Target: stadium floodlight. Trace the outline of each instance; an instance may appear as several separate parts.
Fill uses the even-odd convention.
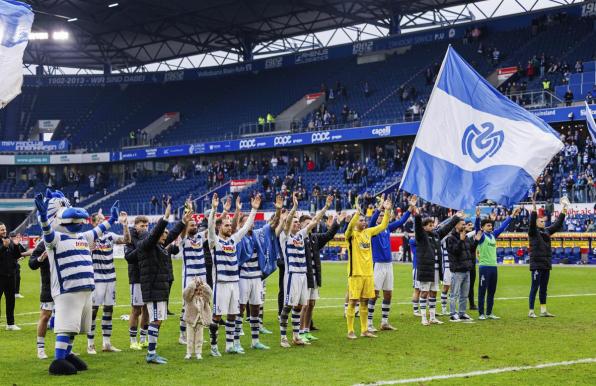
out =
[[[31,32],[29,35],[29,40],[48,40],[49,38],[49,34],[46,32]]]
[[[112,3],[108,5],[108,8],[111,8],[119,6],[119,3]]]
[[[76,18],[70,18],[66,21],[70,22],[74,22],[78,20],[78,18],[74,17]]]
[[[69,33],[66,31],[54,31],[52,35],[53,40],[68,40],[69,38]]]

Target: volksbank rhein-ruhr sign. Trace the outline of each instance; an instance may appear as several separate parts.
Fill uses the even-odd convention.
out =
[[[15,155],[15,164],[18,165],[32,165],[49,164],[50,162],[50,156],[48,155]]]

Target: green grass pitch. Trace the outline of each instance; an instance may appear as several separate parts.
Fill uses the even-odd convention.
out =
[[[526,366],[596,357],[596,269],[589,267],[555,267],[551,276],[549,309],[557,318],[527,319],[527,295],[529,290],[530,274],[527,266],[499,266],[499,279],[494,312],[503,318],[497,321],[480,321],[472,324],[448,323],[444,316],[445,325],[424,327],[411,312],[411,269],[409,265],[395,265],[396,285],[390,321],[399,329],[394,332],[379,332],[379,338],[347,341],[343,306],[346,287],[346,267],[344,263],[325,263],[323,269],[323,286],[314,316],[320,340],[307,347],[280,348],[276,313],[277,273],[268,280],[265,314],[265,325],[275,333],[261,338],[272,350],[255,352],[249,349],[250,337],[248,323],[244,324],[246,334],[242,339],[247,355],[212,358],[208,356],[207,330],[202,361],[184,361],[185,347],[178,344],[178,315],[170,317],[161,328],[157,352],[170,360],[167,365],[147,365],[144,360],[145,353],[128,350],[128,324],[119,318],[129,312],[129,295],[125,261],[117,260],[118,290],[112,341],[123,353],[99,353],[95,356],[86,355],[86,336],[77,336],[75,349],[91,368],[72,377],[53,377],[48,375],[49,360],[41,361],[36,358],[35,325],[38,314],[39,273],[22,264],[23,281],[21,291],[25,298],[16,300],[16,323],[22,327],[22,332],[5,332],[4,315],[0,329],[0,385],[57,385],[112,384],[175,385],[205,384],[280,385],[302,384],[319,385],[367,383],[460,373],[516,366]],[[588,363],[452,379],[420,382],[424,384],[459,385],[463,383],[484,385],[503,384],[527,385],[531,384],[586,385],[596,383],[596,363]],[[171,310],[180,314],[180,261],[175,261],[176,280],[171,295]],[[47,355],[53,356],[54,335],[50,331],[46,340]],[[220,349],[224,346],[225,335],[222,327],[220,331]],[[381,314],[379,301],[375,315],[377,326]],[[100,323],[95,342],[101,344]]]

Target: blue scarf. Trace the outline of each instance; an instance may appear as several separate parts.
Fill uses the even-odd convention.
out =
[[[275,230],[271,228],[271,224],[268,224],[259,229],[253,230],[253,234],[252,237],[255,248],[256,247],[259,263],[259,267],[262,272],[264,278],[265,278],[275,271],[277,267],[277,260],[280,253],[279,247],[275,235]]]

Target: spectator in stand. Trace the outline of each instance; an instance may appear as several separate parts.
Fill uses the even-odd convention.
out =
[[[344,124],[348,122],[348,118],[350,111],[347,105],[344,104],[344,105],[341,112],[342,122],[342,124]]]
[[[564,99],[566,106],[571,106],[572,102],[573,102],[574,96],[573,92],[569,89],[568,88],[564,95]]]
[[[158,200],[155,195],[153,195],[150,200],[151,208],[152,206],[151,213],[153,214],[157,214],[158,208]]]
[[[582,73],[583,71],[583,64],[581,60],[577,60],[574,67],[576,73]]]
[[[496,48],[495,48],[492,53],[492,59],[493,65],[497,65],[499,63],[500,57],[500,51]]]
[[[370,95],[370,91],[368,81],[365,81],[363,88],[364,94],[367,99]]]
[[[588,104],[594,104],[594,99],[591,91],[589,91],[586,95],[585,99]]]
[[[532,63],[532,61],[528,61],[526,68],[526,76],[530,79],[528,80],[532,81],[534,76],[535,76],[535,69]]]

